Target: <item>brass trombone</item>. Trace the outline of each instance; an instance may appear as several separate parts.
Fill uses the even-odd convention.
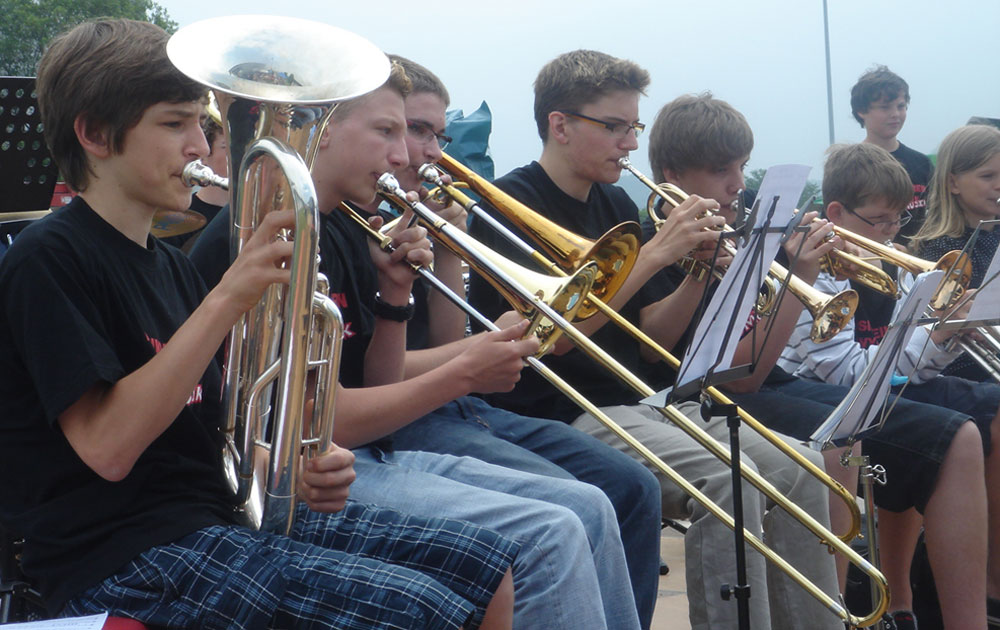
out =
[[[579,331],[537,296],[535,291],[520,284],[501,267],[492,265],[488,248],[449,224],[420,203],[408,200],[391,176],[383,175],[379,182],[379,193],[397,207],[413,209],[419,219],[440,243],[468,262],[476,271],[485,272],[486,279],[504,295],[517,295],[511,305],[525,316],[535,316],[536,309],[557,326],[582,350],[644,397],[654,395],[654,391]],[[863,619],[852,615],[837,601],[819,589],[750,532],[745,532],[747,542],[840,618],[856,626],[866,626],[875,623],[888,608],[888,588],[883,575],[847,545],[791,501],[753,470],[741,465],[741,475],[800,522],[823,542],[843,554],[866,573],[879,588],[881,595],[874,611]],[[529,357],[528,363],[550,382],[568,396],[585,411],[593,415],[661,472],[730,527],[734,527],[732,517],[683,479],[655,454],[636,440],[609,417],[584,398],[534,357]],[[732,466],[728,451],[702,429],[671,406],[659,411],[717,457]],[[601,302],[590,295],[589,300],[597,305]]]
[[[552,243],[561,240],[577,242],[585,239],[552,222],[505,193],[454,159],[444,153],[441,165],[451,174],[468,185],[485,199],[504,216],[540,244],[544,242]],[[742,421],[822,482],[845,503],[851,516],[851,527],[840,538],[846,542],[856,537],[860,530],[860,512],[853,496],[842,485],[802,456],[744,410],[738,409]],[[605,297],[592,295],[586,301],[638,341],[656,352],[671,369],[678,370],[680,361],[632,323],[608,306]],[[440,180],[433,165],[426,165],[419,170],[423,178],[439,187],[444,193],[493,225],[492,217],[472,201],[459,189]],[[556,249],[547,248],[557,263],[552,262],[524,243],[515,235],[505,231],[505,236],[523,251],[528,252],[553,274],[563,275],[574,269],[574,265]],[[706,390],[712,398],[721,404],[732,405],[732,400],[714,386]],[[559,233],[559,239],[549,234],[537,234],[540,229]]]

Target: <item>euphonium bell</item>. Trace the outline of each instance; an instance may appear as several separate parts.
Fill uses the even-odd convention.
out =
[[[332,431],[332,416],[342,324],[337,308],[322,290],[322,280],[317,271],[318,237],[318,208],[310,168],[335,103],[376,89],[390,73],[387,57],[367,40],[341,29],[311,21],[271,16],[231,16],[200,21],[180,29],[167,43],[167,55],[181,72],[213,90],[228,148],[229,181],[231,215],[234,220],[230,244],[233,259],[269,211],[295,209],[295,234],[289,287],[271,286],[256,306],[240,318],[231,333],[227,355],[224,429],[227,445],[222,454],[233,490],[253,524],[269,531],[289,531],[292,522],[300,451],[307,444],[319,452],[329,447]],[[321,364],[318,388],[327,392],[325,399],[316,397],[313,416],[321,421],[314,438],[303,440],[307,372],[316,363]],[[314,321],[334,340],[323,345],[324,354],[310,361]],[[266,481],[258,479],[254,456],[257,447],[271,450]],[[272,439],[264,441],[268,416]]]

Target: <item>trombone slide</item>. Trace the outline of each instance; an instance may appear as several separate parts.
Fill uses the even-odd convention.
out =
[[[531,305],[557,326],[582,350],[641,395],[647,397],[656,393],[601,348],[597,346],[532,291],[519,283],[501,268],[491,267],[480,250],[485,249],[467,235],[456,230],[420,203],[409,201],[390,175],[379,179],[379,191],[395,204],[403,203],[412,209],[423,223],[428,226],[439,240],[478,270],[485,270],[492,276],[491,284],[505,284],[504,295],[517,294],[517,302],[512,302],[519,311],[526,305]],[[844,610],[842,605],[821,591],[779,557],[773,558],[762,550],[767,547],[752,535],[747,535],[747,541],[781,568],[794,580],[847,623],[864,626],[874,624],[888,608],[888,587],[884,577],[877,569],[795,504],[790,501],[769,482],[748,467],[741,465],[741,475],[807,528],[824,543],[834,548],[870,576],[883,595],[871,614],[861,619]],[[711,508],[712,503],[678,475],[654,453],[640,443],[587,400],[570,395],[571,388],[533,357],[529,357],[528,362],[559,388],[587,412],[592,414],[666,476],[677,483],[716,516],[733,528],[731,517],[723,511]],[[671,406],[659,410],[664,416],[721,460],[732,466],[728,451],[698,426]]]

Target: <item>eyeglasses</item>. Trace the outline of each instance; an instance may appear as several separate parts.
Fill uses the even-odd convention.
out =
[[[568,111],[561,111],[562,114],[569,116],[601,126],[610,131],[615,137],[624,138],[630,130],[634,132],[635,137],[639,137],[645,128],[645,124],[637,121],[633,123],[615,122],[601,120],[574,112]]]
[[[896,226],[902,227],[909,223],[912,218],[911,212],[907,210],[902,213],[897,220],[874,222],[858,214],[853,210],[848,209],[847,212],[855,216],[865,223],[873,227],[880,228]]]
[[[451,137],[444,134],[438,133],[428,124],[424,122],[407,120],[407,131],[418,141],[426,144],[436,140],[438,146],[442,149],[446,148],[452,141]]]

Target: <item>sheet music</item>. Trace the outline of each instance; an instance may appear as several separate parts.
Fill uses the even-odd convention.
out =
[[[67,618],[10,624],[3,625],[4,630],[101,630],[108,616],[107,612],[101,614],[83,617]]]
[[[830,442],[840,443],[848,438],[859,436],[884,422],[883,410],[888,397],[891,381],[900,352],[904,349],[943,276],[944,271],[930,271],[918,276],[897,315],[880,343],[875,357],[865,368],[861,376],[854,384],[847,395],[826,420],[810,437],[812,445],[819,448]]]
[[[779,165],[768,169],[757,196],[761,210],[757,215],[753,233],[746,246],[740,248],[716,291],[696,329],[690,344],[683,358],[675,385],[677,389],[684,389],[689,384],[702,381],[710,371],[722,371],[730,368],[735,351],[763,280],[781,245],[782,234],[759,231],[768,223],[768,212],[777,197],[777,204],[769,222],[772,227],[783,227],[789,224],[811,168],[804,165]],[[735,312],[737,321],[727,332],[720,334],[720,327],[728,327],[730,319]],[[753,261],[755,252],[761,252],[760,262]]]
[[[1000,279],[998,275],[1000,271],[1000,247],[994,254],[986,273],[982,284],[976,292],[972,305],[966,318],[967,321],[995,320],[1000,310]]]

